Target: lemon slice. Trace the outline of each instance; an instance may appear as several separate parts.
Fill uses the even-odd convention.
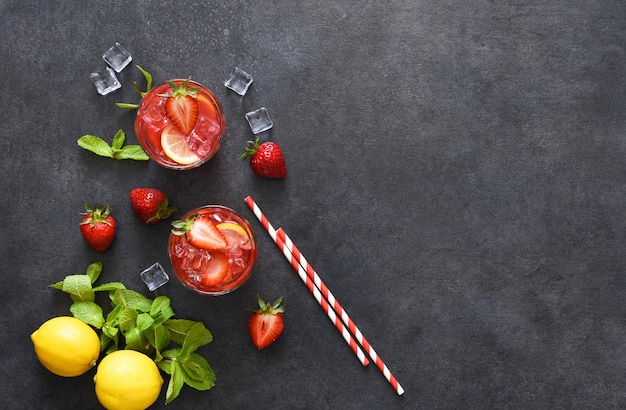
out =
[[[244,228],[239,225],[235,223],[229,222],[225,222],[217,225],[218,230],[220,230],[228,242],[231,247],[238,246],[245,250],[249,244],[249,238],[248,234]]]
[[[164,153],[173,161],[182,165],[188,165],[199,161],[200,159],[189,147],[186,141],[186,136],[178,130],[174,123],[169,123],[163,130],[161,136],[161,143]]]

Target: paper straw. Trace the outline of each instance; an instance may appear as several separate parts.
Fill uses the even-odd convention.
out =
[[[316,272],[285,232],[281,227],[277,232],[277,240],[283,242],[294,260],[295,258],[301,267],[305,269],[309,281],[313,281],[316,287],[319,288],[322,294],[334,310],[341,318],[362,346],[391,385],[396,391],[398,395],[402,395],[404,390],[371,345],[324,283]]]
[[[298,262],[285,247],[284,242],[277,237],[276,231],[252,198],[248,196],[245,201],[271,237],[303,281],[327,315],[331,321],[339,331],[345,340],[356,355],[360,362],[365,366],[369,364],[369,360],[354,339],[348,330],[338,318],[327,302],[313,283],[308,277],[304,269],[300,266]]]

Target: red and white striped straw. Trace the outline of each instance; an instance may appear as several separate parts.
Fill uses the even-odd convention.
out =
[[[360,362],[365,366],[369,364],[369,360],[354,339],[351,334],[338,317],[309,278],[303,269],[285,246],[283,241],[277,237],[276,231],[252,198],[248,196],[245,201],[271,237],[295,270],[316,299],[331,321],[339,331],[345,340],[356,355]]]
[[[402,395],[404,390],[377,353],[334,296],[324,283],[316,272],[285,232],[281,227],[277,232],[277,240],[282,241],[291,254],[292,258],[297,260],[299,264],[306,272],[310,281],[312,280],[317,288],[319,288],[322,294],[334,310],[348,327],[376,365],[391,385],[396,391],[398,395]]]

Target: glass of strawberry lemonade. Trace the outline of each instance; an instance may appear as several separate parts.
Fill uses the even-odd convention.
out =
[[[202,294],[215,296],[228,293],[238,288],[247,281],[257,257],[257,250],[255,240],[249,222],[235,213],[232,209],[219,205],[208,205],[187,212],[180,220],[172,222],[173,228],[168,243],[168,252],[174,273],[184,286]]]
[[[201,85],[190,80],[174,79],[150,90],[143,98],[138,108],[135,129],[139,142],[150,157],[160,165],[169,168],[181,170],[195,168],[206,162],[215,155],[219,148],[225,127],[225,119],[220,105],[213,93]]]

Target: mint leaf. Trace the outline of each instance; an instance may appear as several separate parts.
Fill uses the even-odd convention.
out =
[[[96,136],[92,135],[84,135],[78,139],[78,145],[83,148],[100,156],[112,158],[113,151],[106,141]]]
[[[196,322],[190,329],[182,344],[181,352],[183,355],[183,360],[186,360],[192,352],[196,350],[199,347],[211,343],[213,339],[211,332],[206,328],[202,322]]]
[[[203,381],[206,377],[206,373],[203,367],[198,363],[192,360],[188,360],[180,364],[185,373],[187,377],[192,379],[196,381]]]
[[[94,302],[84,301],[80,301],[72,304],[70,310],[73,316],[90,325],[98,329],[104,325],[105,321],[103,314],[102,308]]]
[[[177,343],[182,345],[191,329],[197,322],[185,319],[171,319],[164,322],[163,324],[170,332],[171,337],[173,341]]]
[[[95,299],[95,295],[92,289],[91,281],[87,275],[67,275],[61,284],[61,290],[69,294],[74,302],[83,301],[89,301],[93,302]]]
[[[126,103],[119,103],[119,102],[114,104],[119,108],[132,109],[138,109],[139,105],[140,104]]]
[[[118,326],[121,331],[124,332],[128,331],[136,326],[136,322],[138,314],[136,310],[132,308],[124,307],[121,311],[118,318]]]
[[[144,92],[140,91],[136,82],[134,82],[134,87],[137,92],[143,97],[152,89],[152,78],[151,74],[138,65],[135,66],[143,73],[141,74],[143,74],[147,84],[146,91]]]
[[[120,289],[126,289],[126,287],[120,282],[111,282],[93,287],[93,291],[95,292],[102,291],[114,291]]]
[[[137,316],[136,323],[138,328],[142,331],[149,329],[153,324],[154,323],[154,319],[147,313],[142,313]]]
[[[146,353],[150,350],[150,346],[147,340],[143,335],[139,328],[133,327],[124,333],[124,337],[126,342],[126,348]]]
[[[203,391],[208,390],[215,386],[216,377],[214,372],[207,361],[202,356],[197,353],[192,353],[189,359],[183,363],[186,365],[182,369],[194,367],[197,375],[199,373],[198,368],[202,368],[201,372],[206,376],[200,380],[193,378],[190,373],[185,372],[185,383],[196,390]]]
[[[179,394],[184,384],[184,375],[183,371],[178,363],[172,363],[171,369],[169,373],[171,376],[166,392],[166,404],[171,403]]]
[[[149,156],[148,156],[140,145],[128,145],[115,152],[114,157],[115,159],[124,160],[122,159],[139,160],[149,160]]]
[[[88,266],[87,270],[85,274],[90,278],[92,284],[97,280],[102,271],[102,263],[100,262],[94,262]]]
[[[114,152],[120,150],[122,147],[124,143],[125,139],[125,132],[121,129],[114,135],[113,139],[112,144],[111,146]]]
[[[143,312],[150,312],[152,301],[141,294],[135,291],[128,289],[117,289],[113,294],[112,302],[117,305],[122,305]]]
[[[148,156],[140,145],[130,145],[124,146],[125,138],[125,132],[120,128],[113,138],[112,144],[111,146],[105,141],[99,137],[92,135],[84,135],[78,139],[78,145],[98,155],[118,160],[128,159],[135,160],[149,160]]]
[[[161,326],[156,326],[144,331],[144,336],[147,338],[151,345],[155,347],[156,351],[156,355],[155,360],[157,363],[163,359],[161,353],[170,343],[171,339],[168,331],[165,327]]]

